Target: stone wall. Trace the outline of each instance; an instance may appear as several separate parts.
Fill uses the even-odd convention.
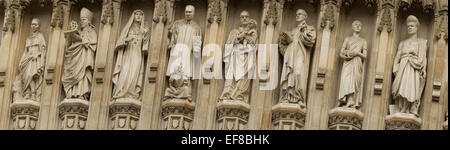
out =
[[[189,129],[214,130],[218,129],[233,130],[238,129],[261,130],[292,130],[296,129],[311,130],[345,129],[370,130],[401,129],[443,130],[447,123],[446,116],[448,108],[448,0],[234,0],[35,0],[0,0],[0,22],[3,26],[0,53],[0,129],[7,130],[29,129],[46,130],[72,129],[77,130],[140,130]],[[257,54],[256,78],[250,81],[248,104],[237,101],[218,101],[225,87],[224,73],[226,68],[223,59],[226,42],[232,30],[238,28],[241,23],[240,17],[242,10],[247,10],[251,18],[257,22],[258,44],[278,44],[280,33],[297,28],[296,15],[297,9],[304,9],[308,15],[305,23],[315,27],[317,37],[313,46],[307,51],[306,58],[308,68],[302,71],[302,75],[307,75],[305,94],[306,104],[304,109],[295,104],[281,103],[280,98],[280,83],[284,57],[278,51],[258,49]],[[166,75],[170,53],[169,44],[169,27],[175,20],[184,19],[185,5],[193,5],[195,9],[194,21],[200,26],[203,46],[201,60],[202,64],[211,63],[216,78],[208,79],[204,73],[201,79],[192,80],[191,84],[192,102],[171,100],[164,101],[165,90],[169,85],[169,79]],[[392,93],[395,76],[392,72],[400,42],[408,38],[407,16],[415,15],[420,23],[417,36],[428,41],[426,55],[427,63],[425,85],[421,97],[418,117],[409,118],[404,116],[397,117],[392,114],[395,103]],[[112,80],[118,52],[114,50],[122,30],[136,8],[144,11],[144,24],[150,28],[148,54],[143,56],[144,66],[140,99],[125,101],[113,100],[113,85]],[[67,101],[62,81],[64,66],[64,54],[70,43],[64,36],[72,20],[79,22],[81,8],[88,8],[93,14],[92,24],[98,36],[97,41],[89,100],[79,101]],[[340,58],[340,52],[346,37],[353,36],[352,24],[354,20],[361,20],[362,29],[359,35],[367,41],[367,54],[363,67],[360,99],[363,101],[359,109],[337,109],[342,67],[345,61]],[[46,40],[45,65],[43,72],[43,81],[40,89],[42,94],[38,100],[18,100],[13,98],[14,86],[22,56],[25,52],[27,39],[32,33],[30,26],[33,18],[40,18],[40,30]],[[219,45],[220,49],[206,48],[209,43]]]

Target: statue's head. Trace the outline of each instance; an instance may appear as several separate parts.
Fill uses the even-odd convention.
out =
[[[250,15],[248,11],[242,11],[240,15],[240,19],[242,24],[248,24],[250,20]]]
[[[81,11],[80,16],[80,20],[81,28],[84,28],[90,25],[92,21],[93,17],[93,13],[89,10],[86,8],[82,8]]]
[[[298,22],[302,22],[306,20],[308,16],[305,10],[301,9],[298,9],[296,12],[296,21]]]
[[[133,16],[134,14],[134,21],[137,22],[142,22],[144,14],[145,13],[141,10],[135,10]]]
[[[353,20],[352,27],[353,31],[359,33],[362,29],[362,25],[361,21],[357,20],[355,20],[354,22]]]
[[[31,28],[33,32],[36,32],[40,30],[40,19],[38,18],[33,18],[31,24]]]
[[[185,16],[186,20],[190,21],[193,20],[195,12],[195,7],[192,5],[187,5],[185,9]]]
[[[420,23],[417,17],[416,17],[412,15],[410,15],[409,17],[408,15],[407,21],[408,33],[411,34],[417,34],[418,29],[420,25]]]

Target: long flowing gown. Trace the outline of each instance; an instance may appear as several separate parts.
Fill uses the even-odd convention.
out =
[[[83,30],[79,31],[81,39],[81,41],[77,40],[72,40],[72,44],[67,48],[65,52],[65,56],[64,71],[62,77],[62,81],[66,95],[66,98],[78,98],[87,100],[90,93],[91,89],[90,90],[93,74],[94,60],[94,56],[97,46],[97,34],[93,27],[87,27]],[[86,43],[88,44],[81,44]]]
[[[193,20],[188,23],[185,19],[181,19],[183,20],[178,20],[174,22],[171,26],[169,30],[170,34],[170,43],[169,47],[170,49],[170,54],[166,76],[170,76],[175,73],[178,69],[181,64],[185,76],[189,77],[197,77],[193,75],[199,74],[200,63],[199,65],[199,60],[194,59],[193,55],[196,56],[200,56],[201,48],[201,30],[197,23]]]
[[[231,31],[227,43],[231,46],[227,46],[225,52],[224,56],[225,68],[225,77],[226,75],[225,87],[221,95],[220,100],[238,100],[243,101],[249,103],[248,96],[249,88],[252,77],[255,75],[256,63],[256,46],[257,34],[256,30],[238,30],[236,29]],[[237,36],[243,33],[244,32],[249,35],[242,37]],[[244,45],[244,41],[248,41],[247,45]]]
[[[398,51],[394,61],[393,72],[395,76],[392,88],[392,92],[394,99],[399,107],[402,108],[402,103],[406,101],[414,104],[411,108],[412,113],[417,115],[420,102],[425,83],[426,75],[427,58],[426,57],[427,45],[427,41],[423,39],[418,38],[416,39],[409,39],[401,42],[399,45]]]
[[[125,28],[123,34],[121,38],[116,46],[117,54],[117,60],[116,62],[112,80],[114,85],[113,95],[113,99],[126,98],[130,98],[138,100],[140,99],[143,81],[144,71],[144,56],[143,51],[148,51],[148,39],[147,34],[144,30],[143,23],[139,26],[132,27],[132,20]],[[135,38],[127,44],[125,42],[125,38],[131,38],[129,37]]]
[[[302,31],[302,27],[300,25],[295,28],[291,32],[286,35],[293,41],[285,49],[281,47],[280,51],[284,58],[281,79],[280,84],[281,92],[280,96],[283,103],[294,103],[302,105],[305,105],[305,97],[308,73],[309,55],[309,50],[314,44],[316,39],[315,34],[307,34],[306,32]],[[312,26],[308,26],[310,29],[315,31]]]
[[[358,56],[355,56],[349,60],[345,60],[343,64],[341,75],[340,85],[339,92],[339,101],[342,103],[346,103],[345,98],[349,95],[353,94],[356,101],[355,107],[359,107],[362,101],[357,94],[360,94],[362,81],[363,67],[363,62],[362,58]],[[364,53],[367,49],[367,42],[363,38],[357,37],[349,37],[344,40],[343,48],[341,53]]]
[[[46,46],[46,42],[44,37],[42,33],[36,33],[27,38],[26,43],[25,50],[20,61],[19,65],[18,74],[16,78],[20,84],[14,84],[15,88],[19,88],[21,95],[30,93],[31,91],[36,91],[35,95],[40,96],[40,88],[42,84],[43,80],[43,72],[38,72],[39,69],[43,69],[40,71],[43,71],[45,64]],[[31,82],[35,82],[36,85],[33,90],[31,88],[33,87],[30,86]]]

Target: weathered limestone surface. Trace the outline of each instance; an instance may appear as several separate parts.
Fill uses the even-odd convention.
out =
[[[448,0],[211,0],[92,0],[88,1],[72,0],[0,0],[0,22],[2,26],[0,48],[0,129],[5,130],[237,130],[430,130],[448,130]],[[235,77],[226,81],[227,74],[231,74]]]

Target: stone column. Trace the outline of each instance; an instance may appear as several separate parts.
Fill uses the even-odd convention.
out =
[[[423,102],[423,109],[422,117],[423,121],[422,130],[438,130],[442,128],[442,124],[444,116],[447,103],[444,95],[448,88],[448,11],[447,2],[439,1],[437,9],[434,12],[435,19],[433,26],[433,34],[431,38],[432,39],[428,39],[430,45],[428,56],[428,65],[426,86],[424,91]]]
[[[59,129],[58,126],[59,119],[58,116],[58,105],[61,100],[61,91],[62,85],[61,81],[64,52],[66,42],[63,34],[63,30],[68,28],[69,24],[70,14],[70,8],[72,1],[68,0],[53,0],[53,11],[51,21],[51,29],[49,37],[49,42],[47,50],[46,65],[44,76],[44,82],[42,90],[41,104],[39,124],[39,130],[54,130]]]
[[[108,115],[109,109],[109,105],[112,95],[111,97],[112,82],[110,82],[112,79],[112,74],[114,67],[114,51],[113,51],[117,38],[120,33],[120,25],[122,13],[121,11],[122,5],[121,6],[122,0],[103,0],[103,5],[101,18],[101,22],[99,30],[99,40],[97,52],[95,60],[94,76],[94,80],[91,95],[91,100],[89,108],[88,120],[87,129],[92,130],[98,129],[102,130],[111,129],[108,125],[110,115]]]
[[[336,40],[339,27],[340,10],[341,0],[321,0],[321,6],[319,18],[319,29],[317,33],[318,36],[314,54],[314,64],[311,69],[312,73],[310,79],[309,91],[307,101],[307,111],[305,129],[310,130],[323,130],[328,129],[328,111],[332,106],[332,102],[336,101],[331,97],[331,94],[335,89],[332,81],[337,79],[334,75],[337,70],[337,62],[338,57],[336,47],[337,45]]]
[[[24,8],[29,5],[29,1],[24,1],[24,3],[18,1],[10,0],[4,0],[5,8],[5,12],[3,28],[3,36],[1,41],[0,54],[0,100],[1,98],[0,107],[0,130],[5,130],[10,129],[9,125],[10,117],[10,103],[12,98],[11,94],[14,76],[16,73],[16,68],[12,67],[17,57],[16,57],[18,50],[17,50],[22,30],[22,13]],[[22,114],[30,117],[34,112],[30,113]],[[29,119],[27,119],[25,124],[29,124]],[[19,111],[18,109],[13,111]],[[16,113],[12,114],[16,116]]]
[[[176,0],[155,0],[155,5],[152,28],[151,33],[150,50],[149,55],[146,66],[146,71],[143,93],[142,105],[138,127],[138,129],[147,130],[155,130],[162,129],[161,124],[161,105],[162,99],[164,95],[165,86],[166,84],[165,69],[167,65],[167,61],[168,55],[167,51],[168,45],[168,29],[169,25],[173,22],[174,18],[174,11],[175,7],[174,2]]]
[[[223,84],[222,58],[222,54],[226,35],[225,31],[226,29],[227,18],[228,0],[208,0],[208,7],[205,33],[204,44],[202,55],[201,80],[199,80],[199,84],[197,92],[197,105],[195,111],[195,118],[193,124],[193,129],[197,129],[210,130],[215,129],[216,115],[216,106]]]
[[[275,102],[277,89],[279,82],[279,53],[277,45],[282,23],[282,17],[285,0],[263,0],[263,10],[261,30],[258,44],[264,44],[259,46],[258,46],[256,70],[256,77],[253,81],[251,92],[250,109],[250,115],[248,129],[253,130],[270,129],[272,117],[271,112],[272,107]]]
[[[368,130],[383,130],[385,123],[384,118],[387,113],[389,101],[391,93],[392,67],[393,60],[395,53],[396,44],[394,39],[396,39],[397,11],[398,10],[396,1],[392,0],[383,0],[378,2],[376,27],[377,25],[377,32],[373,40],[371,56],[377,60],[368,60],[371,61],[375,61],[375,76],[370,76],[366,79],[369,83],[369,88],[374,90],[368,90],[369,93],[362,99],[366,101],[365,119],[363,123],[363,129]]]

